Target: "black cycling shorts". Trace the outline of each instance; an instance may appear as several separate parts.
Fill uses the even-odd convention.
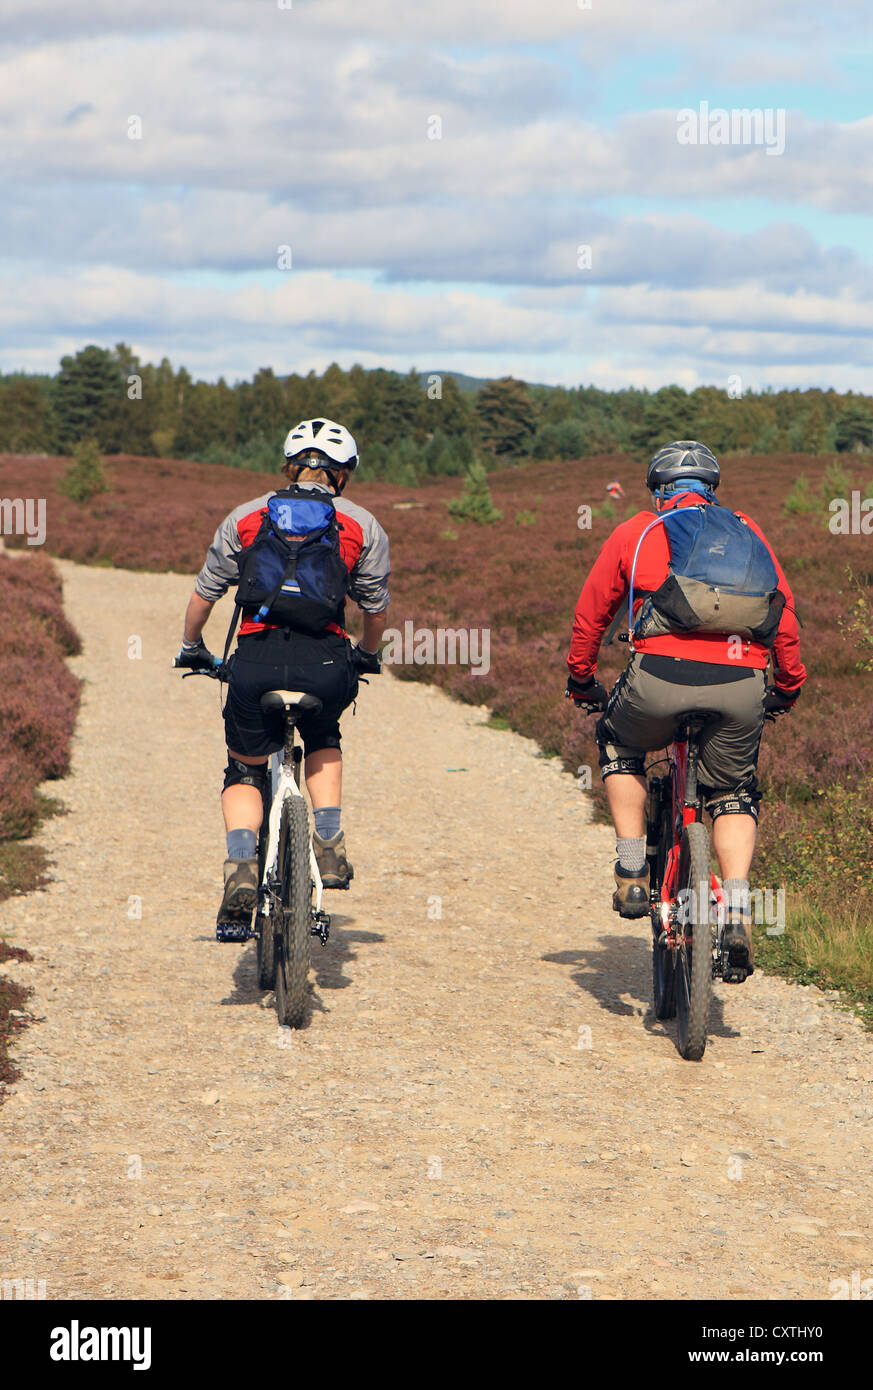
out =
[[[273,753],[283,746],[284,720],[281,713],[262,711],[259,697],[272,689],[291,689],[317,696],[324,705],[319,715],[301,717],[297,723],[307,755],[323,748],[340,748],[339,715],[357,696],[358,685],[351,662],[351,643],[339,634],[330,633],[314,636],[280,628],[241,636],[229,664],[228,694],[224,712],[226,743],[232,752],[250,757]]]

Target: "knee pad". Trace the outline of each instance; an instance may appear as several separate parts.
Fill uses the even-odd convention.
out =
[[[761,797],[760,792],[747,790],[737,793],[716,797],[706,802],[706,808],[714,822],[722,814],[738,814],[751,815],[757,823],[758,817],[758,807]]]
[[[599,764],[602,780],[614,773],[627,773],[645,775],[645,758],[641,755],[621,756],[619,751],[620,745],[616,744],[614,734],[607,724],[606,716],[602,715],[595,726],[594,734],[599,753]]]
[[[602,780],[615,773],[645,775],[645,763],[642,757],[616,758],[604,762],[604,752],[601,750],[600,770]]]
[[[266,795],[269,787],[269,769],[267,763],[259,764],[246,764],[229,755],[223,786],[224,790],[237,785],[243,785],[252,786],[261,793],[262,797]]]

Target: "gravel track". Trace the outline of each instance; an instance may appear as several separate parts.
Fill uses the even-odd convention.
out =
[[[698,1066],[677,1057],[672,1030],[650,1017],[647,925],[623,923],[609,911],[613,835],[593,823],[575,783],[527,739],[483,727],[486,711],[455,704],[439,691],[381,676],[361,691],[356,718],[346,717],[346,829],[357,877],[350,893],[326,895],[335,923],[327,949],[314,945],[311,1024],[300,1033],[283,1032],[255,980],[254,947],[218,946],[212,938],[224,850],[218,795],[224,756],[215,686],[181,679],[168,668],[191,579],[60,564],[68,614],[83,638],[84,654],[70,664],[86,680],[70,778],[51,787],[69,813],[44,825],[56,875],[46,890],[0,908],[0,929],[36,958],[7,968],[34,989],[39,1023],[23,1033],[15,1051],[24,1075],[0,1111],[4,1182],[0,1207],[0,1277],[45,1279],[47,1298],[829,1298],[832,1279],[873,1276],[869,1190],[873,1141],[873,1040],[820,992],[757,974],[743,988],[718,987],[711,1045]],[[225,619],[220,613],[207,634],[216,649]],[[128,658],[132,637],[141,638],[142,658]]]

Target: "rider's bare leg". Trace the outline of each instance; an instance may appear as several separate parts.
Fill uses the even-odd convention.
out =
[[[342,806],[342,754],[338,748],[327,747],[313,752],[305,758],[304,767],[307,789],[314,809]]]
[[[237,784],[227,788],[222,793],[221,804],[227,833],[237,830],[251,830],[257,835],[260,828],[263,811],[263,804],[261,794],[257,788],[241,784]],[[267,760],[266,756],[250,757],[228,750],[230,757],[249,765],[263,765]]]
[[[626,773],[612,773],[604,779],[604,786],[617,839],[638,838],[645,835],[645,811],[647,792],[646,778],[638,774]]]
[[[338,748],[325,748],[312,753],[305,759],[304,768],[307,786],[314,809],[341,805],[342,785],[342,755]],[[262,800],[259,792],[254,787],[238,784],[224,790],[222,794],[222,807],[226,830],[249,829],[257,833],[260,827],[262,815]],[[262,765],[268,760],[264,757],[248,757],[229,750],[229,756],[249,765]]]
[[[748,880],[756,842],[757,825],[753,816],[746,814],[722,814],[715,819],[712,826],[713,847],[719,863],[722,879]]]

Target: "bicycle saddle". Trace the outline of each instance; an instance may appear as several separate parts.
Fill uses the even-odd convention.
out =
[[[305,713],[318,714],[322,708],[322,702],[319,698],[307,693],[297,691],[280,689],[266,692],[261,696],[260,703],[262,709],[266,711],[277,711],[282,712],[290,710],[300,714]]]

